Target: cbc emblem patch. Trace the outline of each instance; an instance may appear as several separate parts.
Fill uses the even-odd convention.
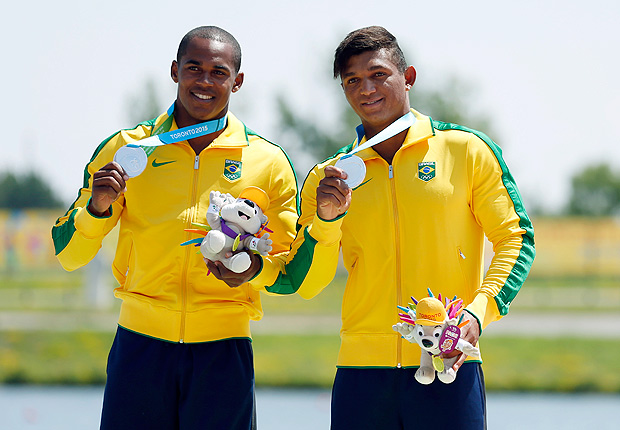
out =
[[[436,162],[419,162],[418,165],[418,178],[426,182],[430,181],[431,179],[435,178],[436,168]]]
[[[242,162],[238,161],[226,159],[225,161],[224,174],[225,178],[231,181],[233,181],[240,178],[242,169]]]

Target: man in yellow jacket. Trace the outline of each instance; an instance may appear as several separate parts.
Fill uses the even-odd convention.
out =
[[[485,392],[480,360],[467,360],[462,353],[453,367],[459,370],[456,380],[449,385],[436,380],[430,385],[422,385],[413,378],[421,359],[421,348],[402,339],[391,327],[399,321],[397,306],[407,306],[411,296],[420,299],[428,295],[427,288],[448,298],[463,298],[467,323],[460,335],[474,346],[486,325],[504,316],[528,274],[535,255],[532,226],[515,183],[503,159],[500,148],[483,133],[453,124],[436,121],[410,108],[408,93],[416,78],[415,68],[408,66],[394,36],[382,27],[368,27],[349,33],[336,50],[333,75],[340,78],[347,101],[361,120],[357,140],[314,168],[306,178],[301,195],[301,211],[296,239],[286,260],[269,259],[252,283],[274,294],[298,293],[305,298],[313,297],[329,284],[335,274],[340,248],[348,277],[342,305],[341,345],[332,395],[332,429],[481,429],[486,427]],[[494,246],[494,257],[485,276],[482,270],[485,234]],[[357,182],[349,187],[344,180]]]
[[[244,75],[240,72],[241,50],[234,37],[218,27],[199,27],[189,32],[180,43],[176,60],[172,62],[171,77],[178,86],[176,101],[167,112],[134,128],[116,133],[99,145],[85,170],[85,180],[77,199],[65,215],[59,218],[52,232],[58,259],[67,270],[74,270],[89,262],[99,249],[103,238],[120,222],[118,243],[112,270],[120,285],[114,292],[122,301],[117,334],[109,356],[101,429],[250,429],[254,413],[254,374],[249,321],[262,318],[260,294],[246,283],[260,267],[261,260],[253,255],[251,268],[240,274],[226,272],[226,283],[208,274],[208,267],[220,275],[221,263],[204,261],[194,248],[180,245],[196,237],[185,231],[195,223],[206,223],[210,191],[219,191],[236,197],[249,186],[260,187],[269,196],[269,207],[265,207],[272,235],[272,254],[289,251],[297,218],[297,188],[293,167],[283,150],[250,130],[228,110],[230,96],[241,88]],[[125,151],[137,151],[141,155],[126,159],[118,158]]]

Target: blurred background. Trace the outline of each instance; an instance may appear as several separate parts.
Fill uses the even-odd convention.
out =
[[[88,266],[73,273],[64,272],[55,259],[50,228],[76,198],[85,166],[98,144],[112,133],[158,115],[174,101],[176,91],[169,69],[183,34],[199,25],[218,25],[235,35],[243,50],[244,87],[232,97],[231,110],[253,130],[282,146],[293,160],[300,184],[314,164],[353,140],[356,122],[331,71],[334,48],[351,29],[382,24],[396,36],[407,57],[419,76],[411,94],[412,107],[432,117],[482,130],[500,145],[535,226],[537,256],[531,275],[512,305],[509,316],[488,328],[484,337],[490,428],[557,428],[580,428],[581,422],[611,429],[620,400],[620,189],[620,133],[614,125],[620,109],[620,59],[615,53],[620,45],[620,3],[610,0],[575,1],[525,0],[520,2],[468,1],[297,2],[240,0],[234,3],[135,1],[84,2],[59,0],[14,3],[5,7],[0,28],[3,58],[0,83],[5,137],[0,140],[0,428],[97,428],[107,354],[113,338],[119,304],[112,294],[115,283],[109,268],[116,243],[112,233],[97,256]],[[331,285],[315,299],[263,297],[266,318],[253,325],[259,424],[263,428],[328,428],[329,396],[339,342],[339,311],[346,273],[341,272]],[[512,427],[502,421],[504,415],[523,413]]]

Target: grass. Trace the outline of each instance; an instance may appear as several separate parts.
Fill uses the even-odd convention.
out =
[[[488,390],[510,390],[620,393],[620,339],[596,340],[561,338],[556,339],[515,337],[492,337],[483,339],[484,368]],[[102,384],[105,380],[105,367],[114,333],[86,332],[14,331],[0,331],[0,383],[63,384]],[[331,387],[340,340],[335,328],[333,333],[298,336],[281,334],[254,334],[254,348],[257,386]],[[515,310],[554,312],[582,311],[610,313],[620,310],[619,280],[589,278],[568,280],[528,279],[513,306]],[[0,273],[0,311],[27,309],[31,312],[51,310],[60,312],[83,308],[68,305],[68,297],[84,297],[84,272],[67,273],[60,269],[37,272]],[[291,315],[324,316],[339,315],[345,283],[345,277],[338,277],[320,294],[309,302],[296,295],[276,297],[261,295],[266,315]],[[118,299],[111,308],[102,311],[117,315]],[[600,305],[585,304],[586,299],[595,300]],[[582,304],[582,310],[573,307],[574,303]],[[556,300],[559,291],[564,301]],[[589,293],[582,298],[582,289]],[[540,293],[547,300],[538,300]]]
[[[25,289],[56,288],[75,289],[80,289],[84,284],[85,271],[67,272],[59,268],[57,269],[18,271],[7,271],[5,270],[0,272],[0,292],[4,289],[20,288]]]
[[[483,349],[485,378],[488,391],[581,392],[620,393],[620,339],[604,341],[563,338],[553,339],[528,339],[514,337],[484,339]],[[59,384],[88,385],[105,382],[105,368],[107,355],[113,339],[113,333],[0,332],[0,383]],[[282,335],[255,335],[253,343],[257,386],[331,387],[335,371],[335,366],[340,340],[335,334],[302,336]]]
[[[76,333],[36,332],[20,331],[18,332],[0,332],[0,382],[9,383],[52,384],[82,385],[87,384],[101,384],[105,382],[105,366],[107,355],[113,339],[113,333],[92,333],[84,332]]]
[[[298,294],[278,296],[274,296],[262,294],[261,299],[265,315],[280,314],[321,315],[339,315],[341,311],[342,298],[346,281],[345,277],[338,277],[317,296],[310,300],[303,299]]]
[[[484,338],[483,350],[485,375],[487,386],[490,390],[583,392],[597,392],[620,393],[620,362],[617,358],[620,353],[620,339],[607,340],[562,338],[546,339],[527,339],[522,337]]]

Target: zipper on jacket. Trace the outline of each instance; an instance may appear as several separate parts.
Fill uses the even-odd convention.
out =
[[[180,326],[179,343],[184,343],[185,327],[185,323],[187,311],[187,279],[189,268],[191,255],[190,255],[192,247],[187,247],[183,271],[182,272],[181,299],[181,319]],[[199,155],[196,155],[194,159],[194,170],[193,175],[190,206],[191,208],[186,224],[187,228],[191,228],[191,224],[194,220],[196,211],[195,209],[197,196],[198,182]]]
[[[396,293],[397,305],[401,306],[402,287],[401,268],[401,255],[399,230],[400,232],[399,224],[398,207],[397,202],[394,178],[393,166],[390,163],[389,168],[390,187],[394,221],[394,230],[396,271]],[[398,335],[397,346],[397,367],[401,369],[402,363],[402,337]]]

